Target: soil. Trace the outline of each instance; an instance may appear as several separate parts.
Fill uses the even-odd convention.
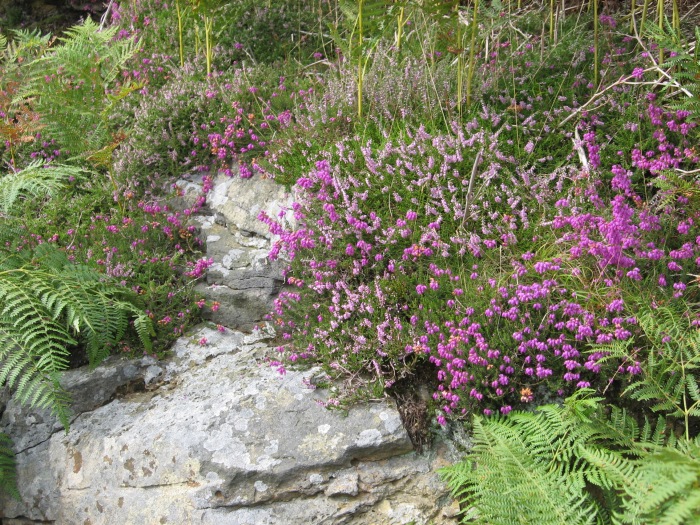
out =
[[[0,32],[5,34],[15,29],[38,30],[43,33],[59,34],[65,29],[79,22],[89,16],[98,21],[108,3],[103,0],[0,0]]]
[[[388,390],[388,394],[395,400],[403,425],[407,432],[414,448],[419,453],[430,447],[432,440],[431,424],[434,418],[431,408],[432,402],[431,393],[435,391],[437,387],[435,368],[432,364],[426,361],[418,365],[413,375],[400,379]]]

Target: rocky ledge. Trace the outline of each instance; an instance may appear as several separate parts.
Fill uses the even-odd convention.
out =
[[[0,429],[11,434],[16,443],[21,501],[0,500],[3,524],[53,523],[69,525],[126,524],[364,524],[455,523],[458,509],[436,471],[457,456],[453,444],[440,438],[429,452],[415,453],[392,400],[352,408],[347,414],[321,407],[327,394],[310,386],[317,370],[289,371],[283,377],[265,361],[272,350],[264,340],[269,334],[259,330],[249,334],[227,330],[224,334],[203,325],[191,338],[180,338],[167,361],[113,359],[94,371],[74,370],[65,374],[64,383],[76,398],[75,415],[67,435],[46,413],[30,412],[9,401],[3,414]]]

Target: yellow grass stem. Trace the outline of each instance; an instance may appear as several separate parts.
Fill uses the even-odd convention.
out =
[[[478,16],[479,0],[474,0],[473,5],[473,12],[471,34],[469,57],[469,67],[467,79],[467,105],[468,107],[471,103],[472,81],[473,77],[475,63],[476,39],[478,28]]]
[[[599,29],[598,10],[598,0],[592,0],[593,4],[594,16],[594,83],[597,87],[599,79]]]

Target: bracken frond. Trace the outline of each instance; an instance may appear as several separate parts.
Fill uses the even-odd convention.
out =
[[[514,412],[506,417],[474,417],[473,448],[464,460],[443,470],[442,474],[465,509],[464,522],[489,524],[604,523],[626,524],[665,523],[671,525],[697,523],[700,516],[700,447],[697,441],[669,439],[664,432],[666,425],[662,418],[654,429],[648,422],[641,428],[622,410],[614,408],[608,416],[600,405],[601,398],[590,397],[591,390],[578,393],[567,400],[564,406],[547,405],[534,412]]]

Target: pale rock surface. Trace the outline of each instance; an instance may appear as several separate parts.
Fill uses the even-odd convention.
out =
[[[262,321],[265,315],[271,311],[274,299],[283,286],[283,271],[286,265],[284,261],[270,261],[267,256],[277,239],[269,233],[267,225],[258,220],[259,212],[264,211],[272,217],[277,217],[292,206],[292,197],[284,188],[273,181],[259,176],[247,179],[219,174],[214,178],[213,187],[207,197],[207,204],[203,214],[193,218],[200,230],[200,237],[206,244],[206,257],[213,259],[215,264],[209,269],[206,282],[198,285],[197,290],[211,300],[219,302],[221,306],[216,312],[206,311],[207,318],[214,322],[231,328],[249,330]],[[182,193],[181,201],[191,206],[201,190],[201,180],[196,179],[178,182]]]
[[[65,525],[132,524],[209,524],[213,525],[266,524],[456,524],[456,506],[435,470],[457,457],[449,442],[441,442],[430,452],[419,456],[413,450],[393,402],[386,401],[353,408],[346,415],[320,407],[327,393],[304,386],[315,371],[289,371],[283,376],[269,366],[265,359],[275,351],[263,340],[271,334],[263,329],[248,335],[230,330],[223,333],[202,326],[191,338],[181,338],[175,345],[172,358],[157,364],[147,358],[136,363],[115,359],[93,371],[77,370],[66,374],[65,386],[75,394],[75,415],[68,435],[43,415],[40,424],[20,424],[34,416],[9,401],[0,422],[0,431],[8,432],[16,442],[21,502],[7,499],[0,500],[2,524],[55,523]],[[194,342],[207,337],[206,347]]]

